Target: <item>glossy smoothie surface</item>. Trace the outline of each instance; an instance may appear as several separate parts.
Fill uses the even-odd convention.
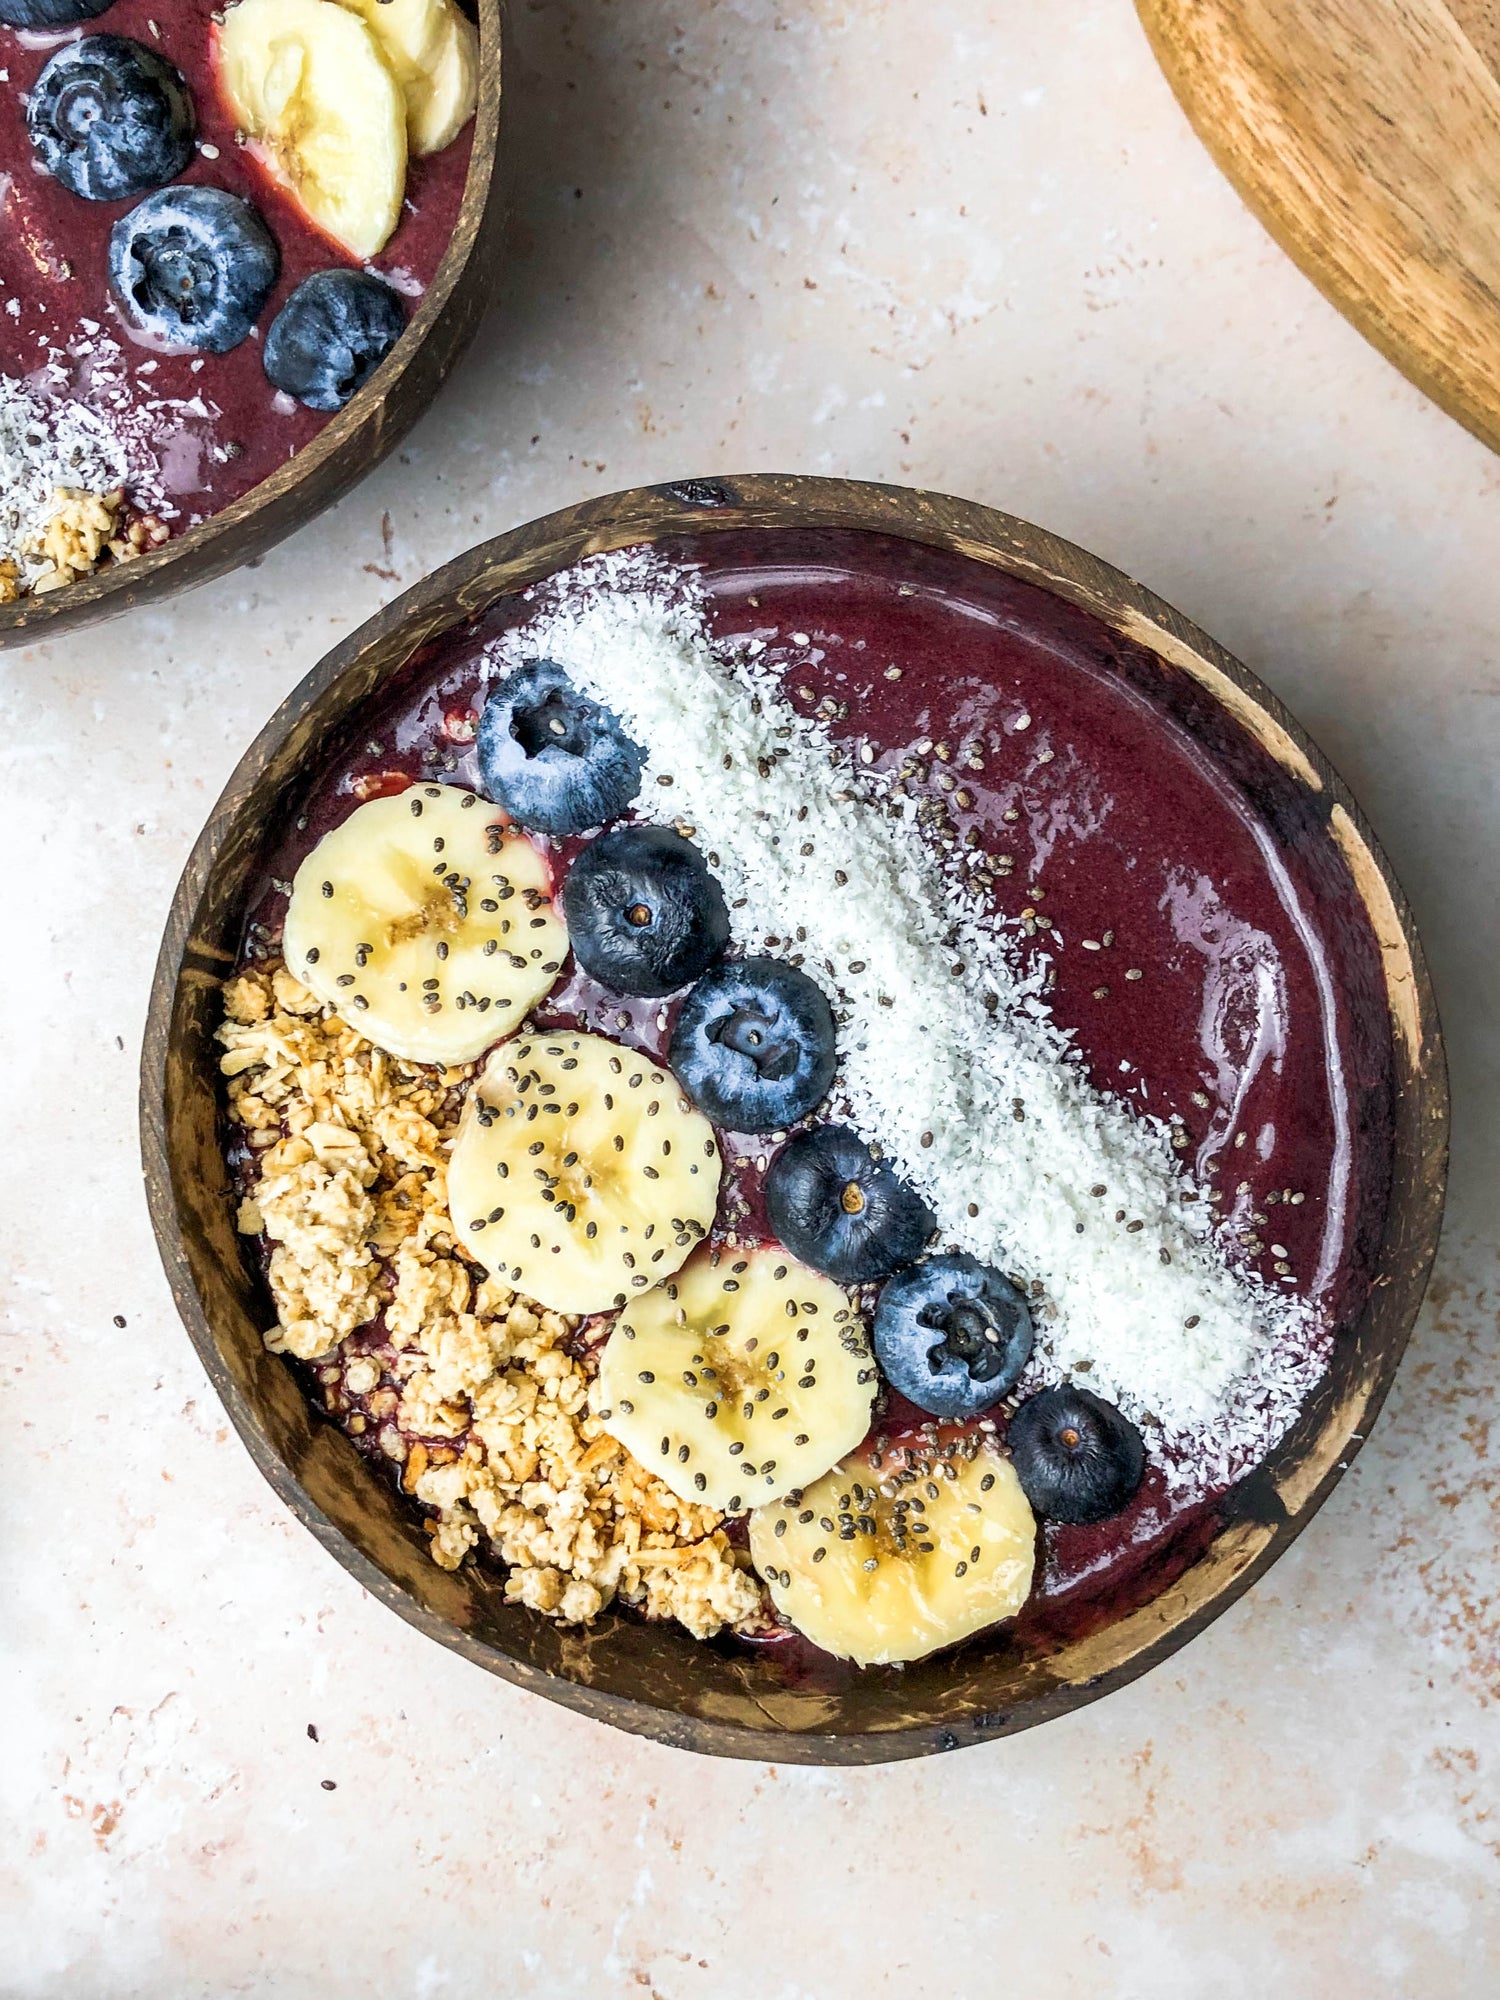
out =
[[[1385,1021],[1378,952],[1346,880],[1329,871],[1316,797],[1184,674],[1048,592],[948,553],[865,533],[734,531],[685,540],[661,552],[701,568],[716,636],[759,639],[789,701],[875,770],[919,769],[911,788],[941,804],[944,825],[997,858],[989,907],[1014,925],[1018,951],[1044,956],[1052,975],[1048,1000],[1096,1086],[1159,1118],[1179,1117],[1187,1142],[1178,1157],[1242,1238],[1245,1261],[1279,1289],[1319,1304],[1336,1333],[1359,1312],[1384,1211],[1390,1076],[1373,1023]],[[487,640],[526,621],[530,606],[515,596],[416,654],[361,718],[339,761],[310,775],[303,810],[270,863],[252,917],[262,939],[279,933],[285,883],[315,839],[363,798],[424,779],[478,786],[471,732],[484,697],[480,653]],[[1147,1600],[1194,1559],[1235,1500],[1208,1480],[1188,1499],[1173,1494],[1147,1428],[1148,1476],[1125,1512],[1092,1528],[1046,1529],[1037,1589],[1016,1641],[1041,1650]],[[670,1002],[622,1000],[574,974],[537,1013],[543,1025],[584,1025],[662,1056],[670,1036]],[[719,1228],[760,1234],[763,1140],[732,1140]],[[780,1641],[790,1676],[822,1680],[845,1672],[799,1641]],[[921,1418],[894,1395],[878,1430],[895,1436]]]

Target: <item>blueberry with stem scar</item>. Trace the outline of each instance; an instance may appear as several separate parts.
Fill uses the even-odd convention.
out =
[[[667,828],[633,825],[607,833],[582,850],[562,886],[562,907],[577,961],[589,975],[611,990],[636,997],[665,996],[697,978],[721,955],[729,939],[728,911],[721,887],[692,843]]]
[[[557,836],[577,834],[624,814],[638,793],[646,754],[627,736],[616,715],[575,687],[560,665],[537,659],[519,667],[493,689],[482,715],[475,740],[484,792],[524,828]]]
[[[1022,1405],[1010,1422],[1008,1440],[1019,1479],[1033,1509],[1044,1517],[1064,1524],[1085,1525],[1119,1512],[1135,1494],[1144,1472],[1145,1448],[1139,1431],[1117,1408],[1083,1388],[1070,1384],[1039,1392]]]
[[[695,1104],[720,1127],[739,1132],[762,1133],[790,1126],[810,1114],[828,1093],[835,1071],[835,1027],[829,1003],[819,986],[796,966],[768,956],[719,964],[696,983],[683,1002],[673,1029],[668,1061]]]
[[[142,333],[169,346],[218,354],[231,350],[249,335],[277,279],[280,261],[276,244],[253,205],[214,186],[196,184],[165,187],[148,196],[114,225],[108,255],[110,284],[128,319]]]
[[[1023,1294],[1002,1273],[965,1254],[939,1255],[900,1272],[884,1286],[877,1307],[873,1333],[876,1356],[891,1385],[919,1408],[944,1419],[959,1420],[980,1414],[994,1405],[1017,1383],[1034,1345],[1031,1315]]]
[[[764,1184],[767,1214],[779,1241],[804,1262],[843,1283],[865,1283],[881,1278],[919,1257],[937,1223],[920,1197],[849,1128],[825,1124],[794,1136],[774,1158]]]
[[[196,120],[192,99],[182,75],[158,53],[138,42],[111,33],[86,36],[58,49],[43,68],[27,102],[27,132],[40,165],[73,194],[94,201],[130,199],[167,183],[183,172],[193,157]]]

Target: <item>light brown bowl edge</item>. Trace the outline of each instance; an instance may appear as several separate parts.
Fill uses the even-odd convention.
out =
[[[270,1485],[332,1554],[374,1595],[429,1635],[500,1676],[600,1720],[664,1742],[735,1757],[843,1765],[898,1760],[994,1738],[1080,1708],[1161,1663],[1235,1601],[1291,1545],[1352,1460],[1387,1394],[1422,1298],[1439,1234],[1445,1186],[1449,1106],[1442,1038],[1429,978],[1409,908],[1359,809],[1315,744],[1257,678],[1169,606],[1104,562],[1017,518],[933,493],[836,480],[759,475],[690,481],[595,499],[531,523],[463,555],[419,583],[329,653],[278,709],[239,764],[194,848],[174,898],[155,975],[142,1060],[142,1155],[153,1226],[179,1311],[230,1417]],[[725,1662],[725,1690],[713,1713],[687,1713],[590,1685],[589,1646],[578,1644],[548,1672],[465,1631],[460,1597],[438,1610],[441,1589],[422,1577],[423,1604],[412,1595],[413,1557],[381,1528],[381,1562],[353,1543],[322,1457],[354,1449],[327,1425],[319,1429],[330,1442],[294,1469],[270,1441],[264,1415],[214,1333],[215,1312],[230,1309],[211,1256],[185,1224],[183,1184],[211,1170],[217,1123],[204,1128],[205,1102],[217,1100],[217,1077],[186,1075],[179,1050],[187,1001],[212,990],[229,966],[225,949],[197,929],[218,868],[248,839],[247,809],[275,765],[284,783],[327,721],[319,707],[340,683],[339,714],[351,712],[418,645],[492,602],[590,554],[689,533],[760,526],[865,529],[949,549],[1049,589],[1195,678],[1327,805],[1329,822],[1383,952],[1397,1065],[1392,1186],[1376,1281],[1356,1329],[1343,1393],[1320,1413],[1309,1412],[1255,1477],[1256,1498],[1178,1581],[1136,1613],[1029,1669],[995,1704],[958,1659],[962,1711],[928,1716],[894,1708],[877,1726],[847,1734],[819,1728],[817,1704],[759,1702]]]

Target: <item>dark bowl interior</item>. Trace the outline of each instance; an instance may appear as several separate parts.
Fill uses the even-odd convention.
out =
[[[1399,889],[1334,772],[1288,715],[1246,671],[1158,601],[1094,559],[1007,516],[929,495],[817,480],[751,478],[620,495],[554,516],[469,553],[406,595],[326,658],[291,696],[244,758],[196,848],[179,889],[158,968],[142,1076],[145,1162],[154,1221],[180,1310],[232,1418],[266,1476],[316,1535],[371,1590],[429,1633],[503,1676],[629,1730],[723,1754],[852,1764],[915,1755],[1011,1732],[1083,1704],[1161,1660],[1222,1610],[1287,1546],[1349,1462],[1387,1390],[1421,1297],[1441,1215],[1448,1110],[1440,1037],[1419,948]],[[481,1568],[438,1571],[413,1511],[333,1426],[316,1419],[290,1369],[261,1345],[272,1308],[232,1220],[213,1046],[219,982],[234,961],[249,897],[329,758],[399,690],[425,644],[480,611],[505,619],[515,592],[590,552],[645,542],[703,566],[716,604],[754,595],[840,610],[916,589],[929,609],[935,644],[1006,627],[1031,634],[1059,676],[1084,676],[1180,755],[1255,834],[1268,873],[1287,885],[1325,980],[1327,1048],[1337,1054],[1351,1192],[1334,1296],[1339,1331],[1332,1362],[1292,1431],[1263,1464],[1101,1604],[1076,1617],[1031,1619],[904,1670],[818,1672],[785,1651],[699,1644],[680,1629],[614,1614],[573,1633],[504,1602],[500,1576]]]
[[[254,560],[340,498],[389,454],[427,408],[473,336],[501,272],[506,202],[498,164],[501,102],[502,26],[500,0],[472,0],[469,11],[480,29],[480,72],[472,148],[460,206],[447,249],[400,343],[368,383],[293,457],[232,504],[137,560],[106,566],[67,588],[0,606],[0,650],[53,637],[212,580]]]

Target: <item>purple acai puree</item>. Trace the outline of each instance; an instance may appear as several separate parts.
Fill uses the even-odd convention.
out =
[[[1386,1196],[1389,1066],[1350,1051],[1383,1044],[1355,1026],[1386,1015],[1378,951],[1347,884],[1329,874],[1314,800],[1188,679],[1052,594],[943,552],[873,535],[825,531],[728,531],[670,544],[660,553],[701,570],[716,638],[758,638],[788,700],[803,714],[821,713],[835,741],[870,745],[877,770],[915,761],[960,839],[972,829],[997,862],[988,901],[1053,968],[1049,1002],[1097,1085],[1162,1118],[1179,1113],[1190,1141],[1181,1158],[1260,1245],[1250,1265],[1292,1295],[1317,1301],[1335,1329],[1349,1325],[1365,1296]],[[246,945],[262,951],[280,935],[285,884],[315,840],[365,798],[426,779],[478,788],[472,731],[486,691],[485,643],[527,621],[531,606],[516,596],[417,652],[351,727],[346,754],[310,775],[299,815],[266,866]],[[1041,1650],[1106,1623],[1153,1596],[1197,1558],[1236,1501],[1223,1485],[1177,1491],[1152,1461],[1142,1487],[1124,1512],[1092,1528],[1044,1528],[1037,1588],[1017,1628],[1018,1643]],[[582,1026],[663,1056],[673,1004],[608,995],[571,969],[535,1017],[541,1025]],[[718,1224],[751,1241],[764,1232],[760,1164],[774,1145],[725,1136],[726,1191]],[[824,1682],[845,1672],[798,1638],[776,1638],[792,1677]],[[892,1394],[876,1430],[896,1438],[923,1419]],[[667,820],[660,798],[644,797],[640,812]],[[562,875],[569,848],[546,842]]]

